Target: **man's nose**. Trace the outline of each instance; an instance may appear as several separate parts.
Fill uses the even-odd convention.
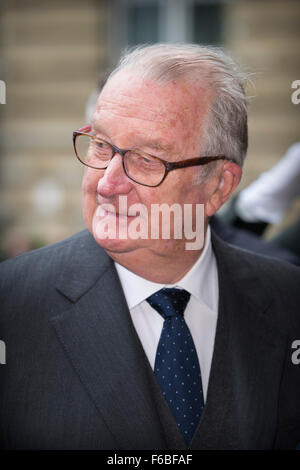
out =
[[[120,154],[115,154],[113,158],[110,161],[108,166],[104,172],[103,176],[99,179],[97,190],[100,195],[107,198],[113,196],[117,194],[127,194],[130,190],[132,186],[131,180],[127,176],[124,171],[122,162],[122,158]]]

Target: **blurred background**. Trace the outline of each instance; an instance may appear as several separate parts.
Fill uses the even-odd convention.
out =
[[[225,46],[238,61],[257,74],[254,89],[249,90],[252,96],[249,114],[249,151],[245,166],[241,188],[246,186],[278,161],[289,146],[300,139],[300,105],[291,103],[292,82],[300,78],[300,0],[214,0],[71,0],[2,0],[0,10],[0,79],[6,82],[6,104],[0,104],[1,129],[0,134],[0,190],[1,196],[0,219],[0,255],[2,259],[15,255],[24,251],[60,240],[84,228],[81,212],[80,186],[83,168],[74,155],[72,144],[72,131],[84,125],[86,105],[96,87],[100,76],[117,63],[122,48],[140,43],[171,42],[192,42]],[[300,213],[299,199],[286,216],[282,224],[287,224]]]

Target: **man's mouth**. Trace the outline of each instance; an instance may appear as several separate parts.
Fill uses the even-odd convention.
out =
[[[118,207],[118,203],[116,206],[112,203],[104,200],[98,195],[97,194],[96,201],[98,205],[97,212],[102,217],[111,217],[113,216],[117,218],[127,218],[132,219],[136,217],[136,215],[129,215],[128,212],[127,203],[125,207]],[[124,210],[119,210],[122,209]]]
[[[102,215],[104,217],[109,216],[113,216],[117,218],[125,218],[125,217],[133,219],[133,218],[137,216],[135,216],[129,215],[125,213],[120,213],[116,211],[112,211],[106,210],[104,208]]]

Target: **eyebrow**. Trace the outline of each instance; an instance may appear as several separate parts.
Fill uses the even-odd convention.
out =
[[[101,127],[101,125],[95,123],[94,119],[92,119],[91,122],[91,128],[93,129],[97,132],[99,132],[107,137],[109,136],[106,133],[105,129]]]
[[[173,147],[171,143],[162,142],[162,141],[155,139],[149,139],[141,137],[136,136],[136,141],[137,145],[131,148],[135,148],[137,149],[143,147],[148,147],[154,150],[159,151],[171,151]],[[97,132],[98,132],[109,138],[109,137],[105,130],[101,125],[97,124],[92,119],[91,124],[92,128]]]

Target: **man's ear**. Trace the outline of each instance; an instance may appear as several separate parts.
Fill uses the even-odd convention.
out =
[[[206,203],[206,215],[210,217],[215,214],[218,210],[226,201],[228,199],[239,183],[242,175],[242,170],[240,166],[232,162],[226,161],[223,166],[220,172],[217,173],[217,182],[216,186],[214,190],[209,198]]]

